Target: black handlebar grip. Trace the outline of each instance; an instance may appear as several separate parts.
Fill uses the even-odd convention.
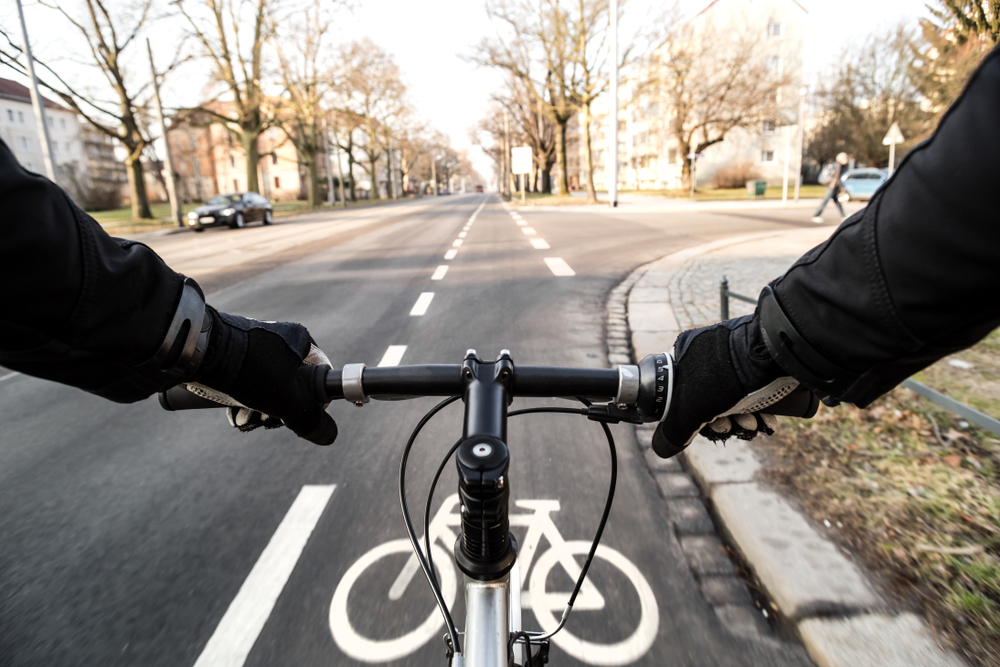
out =
[[[819,399],[812,391],[801,385],[787,396],[776,403],[760,410],[767,413],[800,418],[812,418],[818,411]]]
[[[325,405],[330,402],[326,388],[327,376],[332,367],[323,363],[319,365],[314,365],[302,366],[298,371],[299,377],[305,382],[309,392],[318,402]]]
[[[158,394],[159,402],[162,408],[169,411],[221,408],[227,407],[226,406],[191,392],[182,386],[178,385]]]

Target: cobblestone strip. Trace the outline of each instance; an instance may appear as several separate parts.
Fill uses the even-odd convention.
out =
[[[666,501],[669,519],[687,559],[688,565],[701,587],[703,595],[715,611],[723,626],[734,635],[753,640],[773,640],[774,633],[754,604],[748,589],[738,576],[705,505],[695,481],[682,467],[678,459],[663,459],[655,455],[650,446],[653,428],[645,426],[636,428],[635,434],[647,465]],[[612,365],[635,363],[628,320],[628,297],[637,281],[648,271],[650,264],[635,271],[609,293],[606,306],[606,334],[608,363]]]
[[[663,461],[650,448],[653,427],[646,425],[635,428],[637,443],[666,503],[669,518],[693,574],[723,625],[733,634],[762,641],[777,640],[763,614],[773,606],[796,632],[819,667],[964,667],[960,658],[941,649],[919,617],[891,612],[862,571],[784,498],[756,480],[760,464],[750,444],[738,441],[717,447],[700,437],[679,457]],[[733,238],[687,249],[641,267],[609,293],[607,305],[608,360],[612,364],[632,363],[649,353],[669,351],[679,331],[719,320],[719,279],[726,274],[734,291],[751,296],[790,265],[802,253],[823,240],[816,228]],[[755,608],[750,594],[729,555],[737,556],[754,576],[754,588],[768,594],[763,613]],[[752,312],[752,307],[732,301],[730,316]]]

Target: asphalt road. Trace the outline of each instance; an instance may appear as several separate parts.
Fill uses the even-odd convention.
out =
[[[350,665],[397,656],[391,664],[443,664],[442,628],[419,572],[403,590],[397,580],[409,556],[380,545],[404,537],[396,494],[398,458],[408,433],[434,400],[330,406],[342,433],[332,448],[315,448],[282,430],[239,434],[217,412],[165,413],[153,399],[124,407],[72,389],[21,375],[0,380],[0,665]],[[173,267],[199,278],[217,308],[251,317],[304,321],[336,366],[357,361],[377,366],[392,349],[401,363],[459,363],[469,347],[488,359],[507,347],[518,364],[605,366],[603,314],[606,293],[635,267],[681,248],[740,233],[809,225],[805,211],[621,215],[613,212],[526,211],[520,227],[495,196],[468,195],[304,218],[264,227],[158,237],[149,241]],[[621,555],[598,560],[591,572],[600,599],[571,617],[567,639],[553,648],[552,664],[808,665],[797,648],[740,640],[727,633],[701,595],[667,523],[664,506],[627,427],[614,427],[619,451],[618,493],[603,543]],[[510,420],[512,498],[519,500],[558,500],[558,509],[519,506],[518,539],[543,531],[524,588],[568,593],[572,581],[561,565],[571,551],[561,541],[591,540],[603,505],[609,475],[607,446],[597,425],[577,417],[531,415]],[[452,406],[427,426],[410,459],[411,505],[421,508],[430,476],[461,430],[461,408]],[[528,594],[539,615],[558,616],[565,598]],[[435,516],[456,485],[450,467],[436,494]],[[331,633],[331,609],[347,616],[352,633]],[[550,259],[559,257],[576,275],[554,275]],[[459,578],[455,614],[461,627],[464,609]],[[434,293],[422,316],[415,307],[423,293]],[[535,612],[524,610],[525,626],[538,627]],[[463,239],[462,229],[485,201]]]

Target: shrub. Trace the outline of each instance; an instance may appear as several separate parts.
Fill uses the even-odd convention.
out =
[[[754,180],[760,177],[759,173],[750,161],[745,161],[725,167],[717,171],[713,177],[711,184],[713,188],[721,189],[740,188],[745,187],[746,182],[750,180]]]

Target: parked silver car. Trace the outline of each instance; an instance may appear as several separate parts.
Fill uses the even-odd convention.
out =
[[[870,168],[860,168],[847,171],[841,178],[844,190],[838,197],[841,202],[852,201],[868,201],[888,179],[888,171],[884,169]]]

